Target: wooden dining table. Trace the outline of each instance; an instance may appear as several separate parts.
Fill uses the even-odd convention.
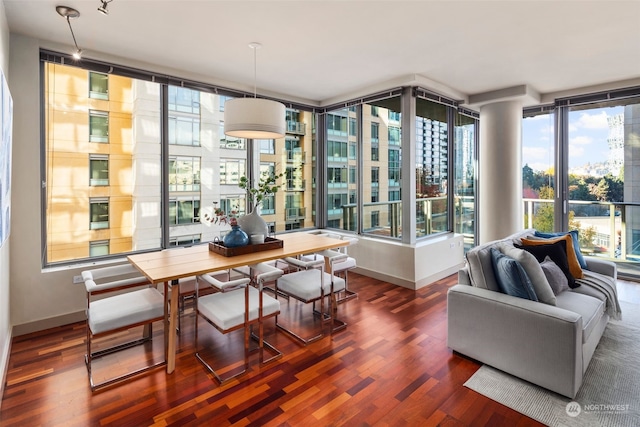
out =
[[[264,262],[337,248],[349,245],[348,241],[305,232],[295,232],[276,236],[283,241],[283,246],[279,248],[227,257],[210,250],[208,244],[202,244],[184,248],[177,248],[138,254],[128,256],[129,262],[137,268],[152,284],[164,284],[164,292],[167,297],[172,286],[179,286],[179,279]],[[176,333],[168,333],[176,330],[179,292],[170,292],[169,304],[165,304],[165,355],[167,363],[167,373],[172,373],[175,368],[176,342]]]

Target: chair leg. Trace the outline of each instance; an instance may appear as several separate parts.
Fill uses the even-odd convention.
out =
[[[358,296],[359,295],[355,292],[348,289],[348,271],[346,270],[344,271],[345,289],[341,292],[342,296],[337,298],[337,303],[342,303],[351,299],[357,298]]]

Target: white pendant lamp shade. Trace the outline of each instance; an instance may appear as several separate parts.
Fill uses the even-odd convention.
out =
[[[224,109],[224,131],[225,135],[234,137],[250,139],[273,139],[285,137],[285,108],[284,104],[271,100],[256,98],[234,98],[225,102]]]

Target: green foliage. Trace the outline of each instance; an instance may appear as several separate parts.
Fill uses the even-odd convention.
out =
[[[267,173],[261,174],[258,184],[254,187],[249,186],[249,181],[246,176],[242,176],[239,181],[239,187],[246,191],[247,195],[255,207],[258,204],[266,197],[275,194],[284,183],[279,184],[276,182],[286,174],[283,172],[279,174]]]

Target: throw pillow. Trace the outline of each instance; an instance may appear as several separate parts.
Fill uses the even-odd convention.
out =
[[[514,259],[520,263],[524,269],[531,282],[537,297],[539,301],[551,305],[556,305],[556,298],[551,286],[541,267],[541,265],[534,255],[524,250],[514,247],[513,244],[504,242],[497,244],[497,247],[502,253]]]
[[[568,264],[566,250],[566,240],[561,240],[555,243],[533,246],[515,245],[519,248],[527,251],[534,255],[539,262],[543,262],[548,255],[561,269],[567,278],[569,287],[572,288],[580,287],[580,284],[575,282],[575,278],[571,274]]]
[[[571,230],[568,232],[559,232],[547,233],[535,231],[534,235],[537,237],[546,238],[551,238],[563,236],[569,234],[572,238],[573,248],[576,254],[577,259],[582,269],[587,269],[587,264],[581,251],[579,245],[579,230]]]
[[[543,271],[554,294],[557,295],[569,289],[568,282],[566,277],[560,268],[551,258],[547,256],[544,261],[540,265]]]
[[[537,238],[523,238],[521,243],[525,246],[529,246],[553,243],[562,240],[566,241],[566,253],[570,272],[575,279],[579,279],[583,278],[583,274],[582,269],[578,261],[573,245],[573,239],[569,234],[564,236],[547,239]]]
[[[494,270],[495,276],[501,291],[506,294],[535,301],[539,301],[538,300],[530,280],[525,271],[519,262],[505,255],[495,248],[491,248],[490,253]]]

